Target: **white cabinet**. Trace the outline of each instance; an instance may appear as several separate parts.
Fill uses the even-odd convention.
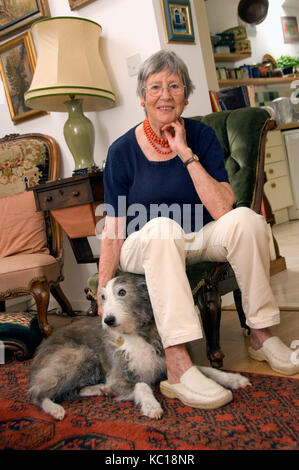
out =
[[[287,210],[291,219],[299,219],[299,128],[283,132],[283,133],[288,162],[293,193],[294,199],[294,205]]]
[[[265,170],[267,177],[267,181],[264,187],[265,194],[269,201],[277,224],[289,220],[287,208],[293,205],[293,199],[289,174],[285,151],[281,133],[279,130],[269,131],[267,135],[265,159]]]

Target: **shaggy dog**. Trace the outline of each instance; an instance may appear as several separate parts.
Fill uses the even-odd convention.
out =
[[[155,325],[152,309],[144,277],[124,274],[109,281],[101,291],[101,300],[103,307],[103,317],[89,317],[76,321],[56,331],[41,343],[34,358],[30,374],[29,389],[33,403],[58,420],[63,420],[66,411],[58,402],[79,396],[113,395],[120,400],[132,400],[141,407],[142,414],[151,418],[159,419],[163,412],[150,387],[165,378],[166,370],[164,350]],[[233,389],[249,385],[248,379],[238,374],[228,373],[207,367],[199,367],[204,374],[224,386]]]

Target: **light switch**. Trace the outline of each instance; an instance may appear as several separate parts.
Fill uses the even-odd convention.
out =
[[[126,59],[128,70],[129,76],[133,76],[138,74],[139,68],[141,63],[141,59],[140,54],[136,54],[132,56],[131,56]]]

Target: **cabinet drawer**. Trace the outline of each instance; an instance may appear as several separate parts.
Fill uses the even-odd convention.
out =
[[[277,146],[282,145],[282,138],[281,133],[279,130],[275,130],[267,133],[266,140],[266,147]]]
[[[63,207],[70,207],[83,204],[92,202],[93,200],[92,191],[91,193],[90,188],[85,182],[79,183],[77,183],[63,187],[59,188],[48,189],[44,191],[38,191],[38,198],[40,210],[46,210],[59,209]]]
[[[265,193],[271,205],[272,211],[276,211],[293,205],[293,199],[288,176],[281,176],[283,177],[273,179],[265,183],[264,188]]]
[[[265,165],[265,171],[267,176],[267,180],[269,180],[283,176],[288,176],[288,172],[287,165],[285,161],[278,161],[280,162],[276,162]]]
[[[276,162],[281,160],[285,160],[285,158],[282,146],[276,146],[274,147],[269,147],[271,148],[266,147],[265,158],[265,163],[266,165],[270,163]]]

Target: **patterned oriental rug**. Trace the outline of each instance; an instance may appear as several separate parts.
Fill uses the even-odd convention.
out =
[[[0,449],[22,450],[178,450],[298,450],[298,408],[299,400],[297,379],[266,375],[243,373],[251,379],[252,386],[233,392],[234,398],[233,402],[216,410],[197,410],[183,405],[177,400],[171,400],[162,396],[157,387],[155,394],[164,409],[164,416],[158,421],[141,416],[138,408],[130,402],[120,402],[108,397],[77,398],[73,401],[65,401],[66,417],[61,423],[56,421],[31,404],[27,391],[30,360],[23,362],[13,362],[0,366]]]

